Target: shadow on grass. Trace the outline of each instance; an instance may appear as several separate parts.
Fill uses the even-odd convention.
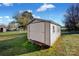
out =
[[[8,39],[4,41],[0,41],[0,56],[11,56],[20,55],[26,53],[28,53],[36,51],[41,50],[40,46],[30,43],[27,38],[26,35],[24,35],[20,34],[23,36],[13,38],[8,40]]]

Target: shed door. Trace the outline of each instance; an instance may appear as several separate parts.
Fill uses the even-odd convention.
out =
[[[30,27],[29,31],[31,31],[29,33],[30,39],[43,43],[45,43],[44,40],[45,42],[44,37],[44,23],[42,22],[38,23],[34,23],[29,25]]]
[[[46,45],[50,45],[50,23],[45,23],[45,41]]]

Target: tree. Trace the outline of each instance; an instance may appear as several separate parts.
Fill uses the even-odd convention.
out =
[[[19,27],[23,28],[25,30],[27,27],[28,22],[32,20],[33,18],[32,13],[27,11],[22,11],[24,12],[18,13],[12,18],[15,18],[17,23],[19,23],[20,26]]]
[[[78,31],[79,29],[79,4],[73,4],[75,5],[71,5],[70,8],[67,9],[65,16],[65,21],[64,19],[65,27],[69,30]]]

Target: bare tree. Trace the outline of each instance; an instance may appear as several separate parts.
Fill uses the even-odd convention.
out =
[[[79,4],[75,4],[71,5],[69,9],[67,9],[65,16],[65,21],[64,19],[65,25],[65,26],[68,30],[72,30],[77,31],[79,30]]]

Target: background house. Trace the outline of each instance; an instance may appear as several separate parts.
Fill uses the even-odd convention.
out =
[[[0,32],[6,32],[7,31],[7,27],[4,25],[0,25]]]
[[[53,45],[55,41],[59,38],[61,33],[61,29],[60,25],[52,21],[40,19],[35,18],[29,23],[27,29],[28,27],[28,39],[35,43],[42,45],[52,46],[52,43]]]
[[[18,23],[12,22],[10,23],[9,23],[8,27],[8,31],[17,31],[18,29]]]

